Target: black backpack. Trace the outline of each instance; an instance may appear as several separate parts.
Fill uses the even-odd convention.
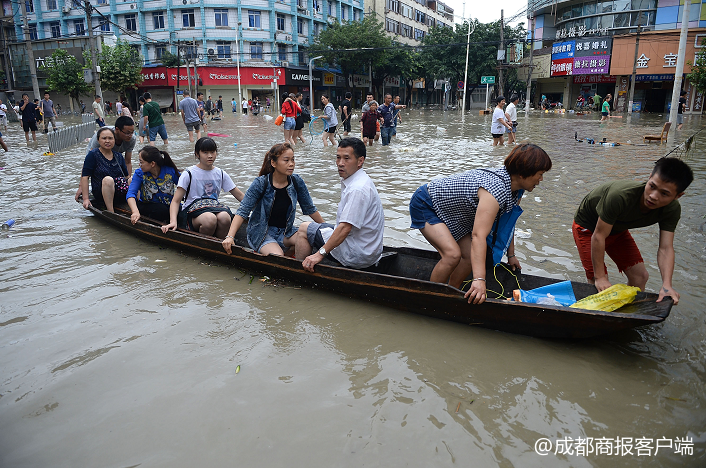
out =
[[[311,121],[311,116],[308,110],[307,109],[303,109],[301,113],[302,122],[303,122],[307,123]]]

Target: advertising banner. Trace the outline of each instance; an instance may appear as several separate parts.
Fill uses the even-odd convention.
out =
[[[562,76],[571,75],[572,73],[574,58],[573,57],[569,58],[564,58],[557,60],[552,59],[551,70],[551,76]]]
[[[591,56],[579,57],[574,57],[573,72],[574,75],[589,75],[598,74],[603,75],[609,73],[610,55],[605,56],[599,56],[595,57]]]
[[[572,58],[574,57],[575,47],[575,41],[564,41],[566,42],[554,43],[552,47],[552,61],[561,59]]]
[[[575,42],[575,48],[574,57],[584,57],[606,55],[611,55],[612,37],[596,37],[594,38],[589,38],[577,39]]]
[[[598,83],[616,83],[616,77],[611,75],[577,75],[579,76],[574,76],[573,81],[575,84]]]
[[[286,85],[286,78],[285,69],[280,67],[240,67],[240,73],[241,85],[259,85],[270,86],[273,80],[277,79],[279,85]],[[213,85],[237,86],[238,82],[237,67],[220,67],[204,66],[198,68],[198,76],[201,80],[203,86]],[[142,68],[142,73],[144,80],[140,86],[144,87],[157,86],[177,86],[177,68],[158,67]],[[187,85],[187,67],[179,67],[179,84]],[[189,72],[190,78],[194,80],[192,67]]]

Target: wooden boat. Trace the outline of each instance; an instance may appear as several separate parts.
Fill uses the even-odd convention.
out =
[[[639,293],[634,302],[615,312],[590,311],[565,307],[512,302],[504,299],[512,296],[513,289],[532,289],[561,281],[556,279],[524,274],[514,275],[504,268],[496,268],[495,275],[487,274],[487,289],[503,293],[503,299],[490,299],[480,305],[468,304],[461,291],[450,286],[427,281],[439,258],[438,252],[404,247],[385,247],[383,256],[377,264],[363,271],[338,266],[326,259],[315,267],[315,273],[305,272],[300,261],[287,257],[257,254],[247,247],[244,227],[237,233],[233,253],[229,255],[223,250],[220,239],[180,229],[163,234],[159,222],[143,217],[133,226],[128,211],[118,209],[114,214],[92,206],[90,209],[96,217],[125,231],[162,245],[173,247],[193,254],[206,256],[272,277],[327,289],[334,292],[417,314],[508,332],[546,338],[588,338],[642,326],[660,323],[668,317],[672,306],[671,297],[656,303],[658,295],[651,293]],[[586,283],[571,282],[577,300],[596,293],[595,287]]]

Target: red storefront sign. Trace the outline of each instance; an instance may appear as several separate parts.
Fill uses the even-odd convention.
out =
[[[600,83],[616,83],[616,76],[612,75],[576,75],[572,78],[575,84]]]
[[[574,57],[568,57],[570,58],[554,59],[551,62],[551,76],[556,76],[571,75],[574,61]]]
[[[284,68],[278,67],[240,67],[240,85],[262,85],[269,86],[276,76],[279,85],[286,85],[286,76]],[[204,66],[197,68],[198,76],[202,81],[202,86],[227,85],[238,85],[238,72],[237,67],[220,67]],[[157,86],[177,86],[177,68],[155,67],[153,68],[143,68],[142,73],[144,81],[140,86],[144,87]],[[179,68],[179,83],[186,85],[187,81],[187,70],[185,66]],[[193,68],[189,69],[189,77],[193,80]]]

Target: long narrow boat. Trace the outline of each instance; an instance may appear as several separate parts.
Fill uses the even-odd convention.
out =
[[[364,271],[341,267],[325,260],[316,266],[314,274],[304,270],[300,261],[287,257],[257,254],[247,247],[244,227],[237,233],[232,254],[228,254],[223,250],[220,239],[180,229],[163,234],[159,222],[144,217],[133,226],[128,212],[119,209],[115,214],[93,207],[89,208],[96,217],[134,235],[197,255],[206,256],[269,276],[307,285],[315,285],[334,292],[417,314],[508,332],[546,338],[588,338],[642,326],[660,323],[668,317],[672,306],[671,297],[656,303],[658,295],[651,293],[639,293],[634,302],[614,312],[591,311],[558,306],[521,303],[499,299],[490,299],[480,305],[468,304],[461,291],[450,286],[428,281],[431,271],[440,258],[437,252],[405,247],[385,247],[382,259],[374,266]],[[494,275],[488,275],[487,288],[510,297],[519,284],[521,288],[527,290],[555,283],[562,280],[524,274],[514,275],[504,268],[497,268]],[[595,287],[585,283],[571,282],[576,298],[580,299],[596,293]]]

